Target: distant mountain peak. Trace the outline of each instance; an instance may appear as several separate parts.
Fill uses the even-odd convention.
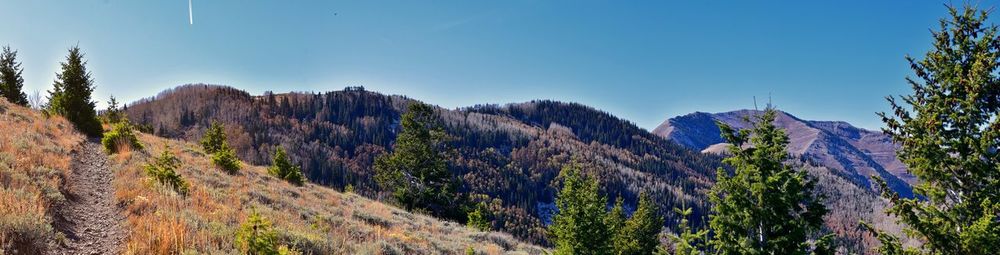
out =
[[[789,139],[788,152],[792,154],[839,171],[845,176],[863,186],[874,188],[870,179],[870,175],[877,175],[886,180],[894,190],[908,197],[913,195],[910,185],[916,180],[906,170],[904,165],[895,156],[896,145],[882,132],[860,128],[843,121],[818,121],[804,120],[780,110],[774,124],[785,129]],[[751,115],[763,112],[759,110],[740,109],[733,111],[717,113],[696,112],[668,119],[652,131],[655,134],[697,151],[716,153],[723,152],[718,144],[725,143],[715,122],[722,122],[739,129],[748,128],[750,124],[743,120]]]

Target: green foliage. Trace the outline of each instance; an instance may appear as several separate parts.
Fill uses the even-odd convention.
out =
[[[108,102],[108,106],[103,115],[105,122],[111,124],[115,124],[121,122],[124,118],[124,114],[121,108],[119,108],[116,98],[112,94]]]
[[[110,154],[120,152],[123,146],[127,146],[134,150],[142,150],[143,146],[139,141],[134,132],[134,127],[127,121],[122,121],[112,125],[112,129],[104,134],[101,140],[103,146],[106,152]]]
[[[169,186],[182,195],[186,195],[189,190],[189,186],[187,182],[183,180],[181,176],[175,172],[180,165],[180,160],[174,155],[170,151],[169,147],[165,147],[160,156],[155,158],[153,162],[147,163],[145,166],[146,173],[162,184]]]
[[[243,254],[254,255],[264,255],[279,254],[279,245],[277,237],[277,233],[272,227],[271,223],[255,211],[252,211],[245,221],[240,226],[236,235],[236,243],[237,247]]]
[[[210,127],[207,129],[200,142],[204,150],[211,155],[211,161],[222,170],[230,174],[234,174],[242,168],[241,163],[234,150],[228,144],[223,125],[217,121],[213,121]]]
[[[682,217],[678,226],[678,236],[670,236],[674,244],[674,255],[700,255],[705,249],[705,241],[709,230],[705,229],[695,231],[691,228],[688,219],[692,213],[692,208],[674,208],[674,211]],[[666,252],[661,250],[657,253],[666,254]]]
[[[1000,243],[1000,157],[997,150],[1000,146],[1000,84],[997,76],[1000,42],[997,26],[987,24],[989,11],[967,6],[960,10],[949,5],[950,19],[941,19],[939,31],[933,32],[934,46],[922,60],[906,57],[919,81],[906,78],[914,93],[900,97],[906,105],[899,105],[893,96],[887,98],[893,110],[893,114],[879,113],[888,128],[882,129],[901,145],[898,156],[910,172],[919,180],[913,191],[923,198],[905,199],[885,188],[885,181],[877,180],[883,191],[883,196],[891,200],[892,205],[886,213],[897,216],[906,226],[905,234],[923,241],[922,246],[903,248],[898,238],[871,228],[883,245],[878,250],[884,254],[995,254]]]
[[[61,73],[57,73],[57,78],[53,85],[53,90],[49,91],[49,112],[64,116],[68,120],[73,123],[77,130],[91,137],[97,137],[101,136],[103,130],[96,113],[95,104],[91,99],[91,95],[94,89],[93,80],[89,71],[86,70],[86,63],[83,59],[84,55],[78,47],[71,47],[65,62],[61,63]]]
[[[549,226],[549,230],[553,237],[555,245],[554,254],[610,254],[612,249],[610,241],[613,234],[608,231],[608,227],[605,222],[606,217],[605,206],[607,199],[599,193],[599,183],[594,179],[582,176],[579,167],[574,165],[565,166],[560,174],[563,178],[563,188],[559,191],[556,201],[558,211],[553,217],[552,225]]]
[[[806,254],[818,251],[826,251],[828,243],[811,241],[820,231],[827,210],[821,202],[821,198],[813,194],[815,180],[809,177],[805,171],[796,171],[783,163],[789,158],[786,149],[788,142],[787,135],[773,124],[777,111],[769,107],[764,113],[747,120],[752,128],[737,131],[723,123],[718,123],[723,137],[732,145],[729,149],[731,155],[723,161],[734,168],[734,174],[720,168],[717,172],[717,182],[708,195],[713,205],[710,225],[713,231],[712,247],[720,254]],[[815,240],[829,240],[829,238],[818,238]]]
[[[242,164],[236,155],[234,150],[228,146],[228,144],[223,143],[223,146],[219,149],[215,153],[211,155],[211,161],[221,169],[229,174],[234,174],[242,168]]]
[[[450,151],[446,143],[446,137],[439,119],[430,106],[419,103],[409,104],[408,110],[402,117],[401,123],[402,129],[398,135],[394,149],[391,154],[379,156],[375,161],[376,180],[383,190],[389,191],[396,202],[408,210],[418,209],[427,211],[434,215],[449,218],[457,218],[466,215],[459,213],[461,204],[456,201],[458,183],[448,168],[446,156]]]
[[[216,121],[213,121],[210,126],[205,132],[200,142],[205,152],[210,154],[214,154],[220,151],[225,147],[227,147],[227,138],[222,124]]]
[[[2,53],[0,53],[0,95],[8,101],[15,104],[23,106],[28,106],[28,100],[26,94],[22,91],[24,80],[22,76],[23,69],[21,67],[21,63],[16,61],[17,51],[13,51],[9,46],[5,46]]]
[[[623,207],[623,201],[620,197],[616,200],[615,204],[605,217],[605,224],[612,239],[611,241],[612,249],[616,251],[622,251],[629,245],[628,234],[624,233],[627,217]]]
[[[304,185],[305,179],[299,167],[292,164],[288,158],[284,149],[280,147],[278,147],[275,152],[273,157],[272,164],[268,169],[268,174],[287,181],[298,186]]]
[[[467,255],[475,255],[476,253],[475,249],[474,248],[470,246],[471,247],[467,247],[466,252]]]
[[[480,231],[492,231],[492,226],[488,218],[487,214],[486,203],[481,202],[476,205],[474,210],[468,213],[467,226]]]
[[[614,245],[614,249],[617,254],[651,254],[655,252],[660,243],[658,237],[663,227],[664,221],[663,217],[657,214],[658,209],[646,193],[641,193],[638,201],[638,205],[632,216],[625,222],[621,230],[614,232],[615,236]]]

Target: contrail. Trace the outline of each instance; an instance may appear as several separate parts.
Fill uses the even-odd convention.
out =
[[[189,21],[192,26],[193,24],[193,11],[192,0],[189,0]]]

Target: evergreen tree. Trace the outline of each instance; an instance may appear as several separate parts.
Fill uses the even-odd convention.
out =
[[[474,211],[469,212],[468,216],[467,225],[472,228],[481,231],[491,231],[492,227],[490,222],[488,219],[487,214],[486,203],[481,202],[476,205]]]
[[[769,107],[763,114],[746,119],[753,127],[737,131],[725,124],[718,123],[723,137],[731,144],[729,150],[732,155],[723,161],[734,168],[734,174],[722,168],[717,170],[717,182],[708,195],[713,205],[709,223],[713,231],[712,245],[719,254],[806,254],[816,251],[827,251],[829,237],[810,241],[820,230],[827,209],[821,204],[821,198],[813,194],[815,180],[809,177],[805,171],[796,171],[783,163],[789,157],[786,148],[788,139],[784,131],[773,125],[777,111]]]
[[[596,179],[581,176],[579,167],[570,165],[563,168],[560,174],[563,178],[563,187],[559,192],[556,200],[557,212],[553,217],[549,230],[553,237],[555,244],[554,254],[611,254],[612,237],[605,222],[606,216],[606,205],[607,199],[599,194],[599,186]]]
[[[605,225],[611,238],[610,245],[612,246],[612,250],[617,251],[624,251],[629,244],[629,234],[625,232],[625,228],[627,217],[623,207],[623,200],[619,197],[612,208],[605,217]]]
[[[903,199],[885,187],[884,181],[877,182],[882,185],[883,195],[891,200],[892,206],[886,212],[897,217],[906,227],[904,232],[924,242],[917,248],[903,248],[897,237],[875,231],[883,246],[878,249],[885,254],[995,254],[1000,246],[1000,121],[1000,81],[997,76],[1000,42],[997,26],[986,24],[989,12],[968,6],[960,10],[949,5],[950,19],[942,19],[940,23],[941,30],[933,32],[934,46],[921,61],[906,57],[918,80],[906,78],[913,90],[912,94],[900,97],[906,105],[899,105],[893,96],[887,98],[893,109],[893,114],[879,113],[888,128],[882,129],[901,145],[898,156],[908,169],[919,180],[913,191],[921,198]]]
[[[407,112],[403,114],[401,122],[402,128],[396,139],[394,148],[391,154],[379,156],[375,161],[376,179],[378,183],[384,190],[389,191],[396,202],[408,210],[425,210],[436,216],[442,216],[448,218],[457,218],[467,215],[459,212],[460,203],[456,202],[456,191],[458,184],[448,167],[446,156],[450,151],[446,143],[446,135],[438,118],[430,106],[420,103],[413,103],[408,106]]]
[[[5,46],[2,53],[0,53],[0,96],[4,97],[8,101],[15,104],[23,106],[28,106],[28,101],[27,96],[22,90],[24,81],[22,75],[21,63],[16,61],[17,51],[13,51],[9,46]]]
[[[678,225],[678,236],[670,236],[674,244],[674,255],[698,255],[703,253],[704,249],[704,242],[709,230],[705,229],[696,231],[690,227],[690,224],[688,218],[693,212],[691,208],[683,208],[674,208],[674,211],[682,217]],[[661,249],[657,254],[668,254]]]
[[[299,166],[293,165],[288,158],[284,149],[279,146],[275,152],[272,161],[272,165],[268,169],[268,173],[276,177],[287,181],[298,186],[303,185],[305,181],[304,177]]]
[[[213,154],[221,150],[225,145],[226,147],[227,139],[223,125],[217,121],[213,121],[208,129],[207,129],[200,142],[202,146],[206,153]]]
[[[211,161],[221,169],[229,174],[236,174],[236,172],[242,168],[242,164],[239,159],[236,155],[234,149],[231,148],[227,143],[223,143],[221,147],[216,152],[211,155]]]
[[[663,217],[657,214],[658,209],[646,193],[641,193],[639,199],[637,207],[632,216],[626,221],[618,234],[620,240],[616,240],[615,245],[615,252],[618,254],[651,254],[655,252],[660,243],[658,237],[663,227],[664,221]]]
[[[94,89],[93,80],[90,73],[86,68],[86,63],[83,59],[84,55],[77,46],[69,49],[69,52],[65,62],[61,63],[61,73],[57,73],[57,78],[54,83],[54,89],[50,91],[49,104],[50,112],[66,117],[78,130],[87,135],[93,137],[100,137],[102,132],[102,127],[96,115],[95,104],[91,99],[91,95]]]
[[[237,248],[245,254],[252,255],[266,255],[279,254],[277,233],[273,228],[270,222],[254,210],[241,225],[236,234],[236,242]]]
[[[116,99],[112,94],[108,102],[108,106],[104,113],[104,117],[109,124],[115,124],[120,122],[124,118],[124,114],[122,110],[119,106]]]

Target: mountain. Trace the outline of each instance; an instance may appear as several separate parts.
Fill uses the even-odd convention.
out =
[[[198,144],[138,133],[139,142],[146,148],[106,155],[97,142],[87,139],[63,118],[12,104],[0,99],[0,162],[0,254],[237,254],[236,233],[251,212],[256,212],[273,225],[277,241],[305,254],[463,254],[469,247],[486,254],[546,254],[545,249],[516,239],[505,233],[476,231],[461,224],[406,211],[351,193],[346,193],[315,184],[296,186],[268,175],[266,167],[247,164],[236,174],[228,174],[215,167]],[[181,194],[149,177],[144,166],[166,149],[178,158],[176,171],[189,187],[187,194]]]
[[[785,129],[790,141],[788,150],[792,155],[801,157],[823,166],[837,170],[838,174],[863,187],[875,189],[870,176],[877,175],[886,181],[890,188],[905,197],[913,197],[911,185],[915,183],[915,178],[907,172],[905,166],[896,158],[895,151],[897,147],[888,136],[880,132],[862,129],[841,121],[815,121],[803,120],[785,112],[779,112],[775,125]],[[676,142],[691,149],[707,152],[724,152],[723,140],[715,122],[722,122],[737,128],[744,128],[749,125],[743,119],[761,112],[753,110],[739,110],[715,114],[700,112],[693,113],[668,119],[652,131],[654,134]]]
[[[613,199],[622,197],[626,208],[634,208],[639,192],[650,193],[666,220],[665,229],[673,232],[679,219],[672,208],[686,206],[694,208],[693,225],[704,226],[709,207],[707,192],[713,184],[716,171],[721,166],[721,157],[666,139],[610,114],[581,104],[542,100],[502,105],[479,105],[455,109],[435,108],[451,138],[450,145],[456,150],[449,162],[451,171],[462,180],[461,191],[490,206],[493,227],[533,243],[547,245],[544,226],[554,211],[554,200],[558,185],[558,174],[563,165],[577,163],[584,167],[586,173],[599,179],[603,192]],[[151,134],[188,141],[197,141],[213,120],[224,123],[231,142],[241,159],[253,164],[267,164],[274,146],[285,146],[293,161],[301,165],[310,182],[336,189],[351,187],[357,194],[376,199],[385,198],[373,180],[372,162],[377,155],[391,151],[401,113],[413,99],[367,91],[359,87],[321,93],[292,93],[253,95],[231,87],[197,84],[178,87],[128,105],[126,112],[131,120]],[[898,230],[893,219],[881,213],[886,201],[837,170],[806,162],[795,162],[820,179],[819,191],[829,198],[826,203],[832,212],[825,218],[827,228],[838,236],[846,252],[867,254],[877,241],[856,226],[862,220],[892,231]]]
[[[482,105],[458,109],[435,108],[449,134],[454,138],[450,145],[457,151],[450,161],[451,170],[463,183],[461,191],[491,206],[493,225],[522,239],[541,244],[546,243],[544,225],[553,211],[559,170],[565,165],[574,162],[586,167],[587,173],[598,178],[609,197],[622,197],[627,207],[633,207],[640,192],[648,192],[659,204],[669,223],[678,220],[672,209],[684,205],[694,208],[696,224],[700,224],[709,207],[705,195],[720,164],[718,157],[699,153],[668,141],[607,113],[578,104],[549,101],[534,101],[507,105]],[[186,85],[128,105],[126,112],[132,122],[159,136],[196,142],[213,120],[225,124],[228,136],[241,159],[254,164],[267,164],[276,145],[285,147],[293,161],[300,164],[310,182],[339,189],[351,185],[358,194],[374,198],[383,197],[373,179],[372,164],[376,156],[391,150],[399,125],[400,114],[413,99],[370,92],[358,87],[323,93],[267,93],[257,96],[229,87],[205,85]]]

